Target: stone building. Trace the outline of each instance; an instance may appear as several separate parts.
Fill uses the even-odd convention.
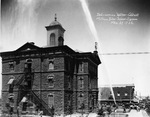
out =
[[[80,53],[75,51],[66,45],[64,45],[64,34],[65,30],[55,17],[55,20],[48,26],[46,26],[47,34],[47,47],[40,47],[36,46],[33,42],[28,42],[16,50],[15,51],[1,52],[0,54],[2,58],[2,101],[3,113],[12,113],[27,114],[36,113],[36,111],[41,110],[43,111],[44,115],[59,114],[68,114],[76,112],[87,112],[92,111],[96,108],[98,100],[98,66],[101,62],[98,55],[97,51],[91,52],[86,52]]]
[[[134,84],[122,84],[118,85],[112,85],[113,94],[112,92],[110,86],[101,86],[99,90],[100,90],[99,93],[99,98],[101,103],[106,103],[104,102],[110,103],[114,103],[113,95],[114,92],[114,95],[116,103],[129,103],[134,101],[134,88],[135,88]]]

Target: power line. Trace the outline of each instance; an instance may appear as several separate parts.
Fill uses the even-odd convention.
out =
[[[100,55],[129,55],[142,54],[150,54],[150,52],[128,52],[126,53],[100,53]]]

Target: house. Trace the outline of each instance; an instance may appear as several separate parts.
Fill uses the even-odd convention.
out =
[[[102,86],[98,89],[100,90],[99,93],[99,99],[101,103],[106,103],[104,102],[109,103],[115,103],[113,102],[120,103],[129,103],[134,101],[134,88],[135,88],[134,84],[115,84],[117,85],[112,85],[112,89],[110,86]]]

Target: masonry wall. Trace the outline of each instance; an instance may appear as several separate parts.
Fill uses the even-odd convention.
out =
[[[59,54],[58,55],[53,53],[43,53],[41,54],[37,52],[38,53],[33,53],[22,55],[16,59],[14,58],[7,61],[3,61],[2,72],[3,83],[2,88],[3,86],[2,95],[3,101],[2,105],[5,111],[6,110],[7,110],[5,105],[8,101],[9,95],[8,91],[9,87],[8,83],[9,79],[13,76],[15,79],[15,84],[16,84],[23,78],[25,74],[24,70],[27,59],[31,59],[32,60],[31,73],[33,74],[32,91],[41,99],[47,104],[48,104],[48,95],[53,93],[54,97],[54,110],[55,114],[67,114],[77,112],[81,112],[82,110],[85,112],[89,112],[90,108],[90,95],[94,96],[94,100],[97,100],[97,89],[96,91],[97,85],[97,66],[92,62],[87,59],[83,58],[78,59],[70,55],[59,52]],[[16,112],[18,97],[18,86],[16,86],[15,85],[13,95],[14,93],[14,112]],[[10,73],[9,64],[10,60],[14,62],[14,71]],[[54,64],[54,69],[49,69],[49,61],[52,60]],[[53,78],[53,86],[50,86],[49,81],[49,75],[54,77]],[[80,85],[79,80],[82,76],[83,80],[83,88],[80,88]],[[85,104],[83,109],[80,108],[81,104],[81,103]],[[83,94],[82,99],[80,98],[81,93]],[[94,103],[93,107],[96,107],[96,103]],[[23,97],[22,96],[19,100],[20,102]]]

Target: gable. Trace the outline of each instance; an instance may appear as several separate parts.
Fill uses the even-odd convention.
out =
[[[16,52],[27,51],[33,50],[37,50],[41,48],[37,46],[35,46],[33,42],[28,42],[16,50]]]

